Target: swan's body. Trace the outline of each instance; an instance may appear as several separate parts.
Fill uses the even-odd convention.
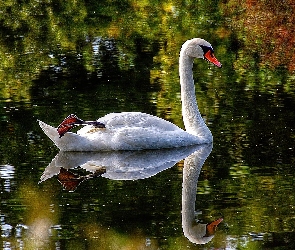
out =
[[[207,138],[202,138],[188,133],[175,125],[160,118],[143,113],[137,112],[126,112],[122,113],[111,113],[97,120],[102,123],[107,127],[105,129],[97,128],[88,125],[82,128],[75,133],[67,133],[60,139],[57,129],[40,121],[39,124],[46,134],[55,144],[60,150],[67,151],[97,151],[120,150],[135,150],[150,149],[169,148],[193,145],[202,144],[208,142]]]
[[[221,65],[213,55],[213,50],[210,44],[203,39],[195,38],[184,43],[180,52],[179,65],[179,69],[181,89],[182,109],[184,123],[186,131],[169,122],[157,117],[143,113],[135,112],[111,113],[97,120],[99,122],[104,124],[106,128],[96,128],[90,125],[84,127],[75,133],[66,133],[61,139],[56,128],[39,121],[40,126],[45,133],[55,144],[60,150],[67,151],[91,151],[114,150],[130,150],[153,149],[178,147],[208,143],[212,142],[212,134],[202,118],[197,105],[192,70],[194,58],[205,58],[215,64],[216,66],[221,67]]]

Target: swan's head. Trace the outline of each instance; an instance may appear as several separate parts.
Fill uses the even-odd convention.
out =
[[[203,39],[199,38],[196,38],[189,40],[184,43],[181,50],[181,53],[183,53],[187,56],[194,58],[200,58],[205,59],[218,67],[222,67],[222,65],[217,59],[214,55],[214,51],[213,48],[210,43]]]

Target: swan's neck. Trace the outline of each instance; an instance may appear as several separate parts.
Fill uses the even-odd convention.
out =
[[[204,121],[199,111],[196,99],[192,67],[193,69],[193,58],[186,55],[183,49],[180,54],[179,65],[179,70],[181,89],[182,111],[183,119],[186,131],[191,134],[198,136],[207,140],[210,142],[212,141],[212,135],[210,131]]]

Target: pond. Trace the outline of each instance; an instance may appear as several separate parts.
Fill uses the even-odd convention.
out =
[[[1,3],[0,32],[0,129],[0,224],[2,249],[294,249],[295,232],[294,129],[295,113],[294,40],[294,6],[290,0],[287,8],[281,3],[259,1],[101,1],[30,1],[10,1]],[[41,120],[55,127],[71,113],[85,120],[93,120],[112,112],[136,111],[155,115],[184,128],[182,119],[178,67],[179,52],[183,42],[194,37],[202,37],[212,44],[216,56],[224,67],[218,68],[197,58],[193,70],[199,109],[214,138],[212,144],[183,148],[156,150],[106,152],[60,152],[42,131],[37,121]],[[205,226],[216,221],[217,229],[212,232]]]

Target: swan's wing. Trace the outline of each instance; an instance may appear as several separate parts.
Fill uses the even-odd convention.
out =
[[[110,128],[120,128],[124,127],[129,128],[150,128],[158,130],[167,131],[181,130],[179,127],[172,123],[161,118],[151,115],[145,113],[137,112],[124,112],[120,113],[111,113],[97,120],[100,122],[104,124]]]

